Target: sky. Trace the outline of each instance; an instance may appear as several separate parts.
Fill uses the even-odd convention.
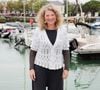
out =
[[[91,0],[79,0],[80,3],[85,3]],[[77,1],[75,0],[69,0],[67,1],[73,2]]]
[[[91,0],[77,0],[81,3],[85,3]],[[67,1],[75,3],[76,0],[69,0]],[[51,1],[59,1],[63,2],[63,0],[48,0]]]
[[[85,3],[91,0],[78,0],[79,2],[84,4]],[[59,1],[63,2],[65,0],[47,0],[50,1]],[[75,3],[76,0],[69,0],[67,1]],[[9,1],[7,0],[3,0],[4,1]],[[3,1],[1,0],[0,1]],[[15,0],[13,0],[13,1],[14,1]]]

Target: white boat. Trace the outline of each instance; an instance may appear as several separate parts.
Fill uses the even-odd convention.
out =
[[[33,29],[34,31],[37,26],[38,25],[35,25],[33,26],[35,27],[29,27],[24,29],[24,32],[21,33],[16,36],[16,42],[15,46],[20,45],[22,42],[24,46],[30,47],[32,41]]]
[[[99,33],[98,30],[94,30],[92,34],[92,31],[90,26],[88,27],[87,25],[83,24],[78,24],[77,27],[79,29],[80,33],[80,37],[76,37],[76,39],[78,42],[79,46],[78,47],[75,51],[76,52],[79,54],[93,54],[100,53],[100,38],[99,34],[97,36],[96,33],[93,33],[97,31]]]
[[[96,23],[92,23],[91,25],[93,28],[100,29],[100,22],[94,22]]]
[[[90,24],[94,29],[100,29],[100,18],[97,18],[95,22]]]
[[[77,52],[79,54],[93,54],[100,53],[100,36],[95,36],[91,35],[85,38],[77,38],[78,43],[79,41],[79,47],[74,51]]]
[[[4,23],[1,23],[0,25],[0,29],[5,29],[3,30],[8,29],[17,29],[15,27],[9,26]]]

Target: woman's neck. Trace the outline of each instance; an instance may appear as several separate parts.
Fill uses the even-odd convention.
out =
[[[57,29],[55,25],[48,25],[47,28],[49,30],[53,30]]]

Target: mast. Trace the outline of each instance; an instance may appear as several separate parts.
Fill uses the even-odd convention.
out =
[[[78,13],[78,8],[80,11],[80,15],[83,22],[86,21],[84,19],[83,12],[81,4],[79,4],[79,0],[76,0],[76,5],[77,9],[76,7]]]

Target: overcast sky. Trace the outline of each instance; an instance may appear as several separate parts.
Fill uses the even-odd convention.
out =
[[[81,3],[85,3],[91,0],[77,0]],[[63,0],[48,0],[51,1],[59,1],[63,2]],[[74,2],[74,4],[76,0],[67,0],[70,2]]]
[[[91,0],[78,0],[79,2],[84,3],[89,1]],[[51,1],[59,1],[63,2],[65,0],[48,0]],[[70,2],[75,2],[77,0],[67,0]],[[5,0],[3,1],[7,1],[9,0]],[[0,0],[1,1],[3,0]],[[15,0],[13,0],[13,1],[14,1]]]
[[[85,3],[91,0],[77,0],[81,3]],[[75,0],[69,0],[67,1],[73,2],[77,1]]]
[[[81,3],[85,3],[91,0],[77,0]],[[59,1],[63,2],[65,0],[47,0],[50,1]],[[76,0],[69,0],[67,1],[75,3]],[[9,1],[7,0],[3,0],[4,1]],[[1,0],[0,1],[3,1]],[[15,0],[13,0],[13,1],[14,1]]]

